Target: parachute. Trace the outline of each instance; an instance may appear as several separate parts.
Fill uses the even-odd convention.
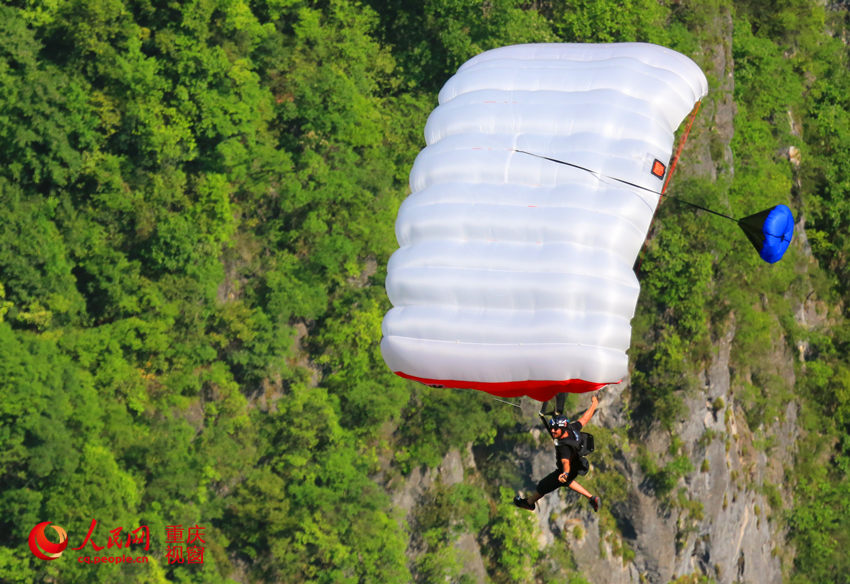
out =
[[[707,92],[706,77],[692,60],[668,48],[642,43],[614,44],[538,44],[503,47],[482,53],[464,64],[445,85],[425,128],[426,146],[417,157],[410,174],[411,193],[399,209],[395,231],[400,246],[387,265],[386,289],[393,307],[383,318],[381,350],[388,367],[400,376],[434,386],[482,390],[501,397],[529,396],[542,402],[561,392],[587,392],[621,380],[627,373],[632,318],[640,289],[632,267],[645,239],[667,176],[676,129]]]
[[[774,263],[780,260],[789,246],[793,235],[794,225],[794,220],[791,210],[785,205],[781,204],[738,220],[739,225],[764,261],[768,263]]]

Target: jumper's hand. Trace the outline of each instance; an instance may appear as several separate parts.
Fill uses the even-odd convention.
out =
[[[564,483],[566,483],[568,479],[568,474],[569,473],[565,472],[558,476],[558,478],[559,482]]]
[[[599,401],[596,395],[593,395],[591,401],[592,404],[597,406]]]

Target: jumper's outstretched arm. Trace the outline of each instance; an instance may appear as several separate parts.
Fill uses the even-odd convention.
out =
[[[595,394],[592,398],[590,408],[579,418],[579,422],[584,426],[586,426],[594,414],[598,406],[598,399]]]

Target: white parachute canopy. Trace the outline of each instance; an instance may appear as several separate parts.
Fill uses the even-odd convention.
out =
[[[674,51],[650,43],[615,44],[539,44],[510,46],[488,51],[471,59],[445,84],[425,129],[426,147],[419,154],[410,173],[411,194],[402,204],[395,224],[399,248],[389,260],[386,288],[393,307],[384,317],[381,350],[386,363],[396,374],[431,385],[482,390],[501,396],[527,395],[543,401],[562,391],[582,392],[619,382],[627,373],[632,318],[640,289],[633,266],[654,215],[672,153],[675,130],[708,90],[704,74],[692,60]]]

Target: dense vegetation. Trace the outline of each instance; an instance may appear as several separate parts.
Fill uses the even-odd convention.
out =
[[[388,304],[383,288],[386,262],[395,245],[393,223],[436,91],[459,64],[482,50],[514,42],[647,40],[683,51],[710,72],[720,18],[732,18],[735,116],[732,145],[721,144],[709,114],[698,118],[691,141],[708,143],[716,178],[690,172],[685,159],[674,185],[675,195],[742,215],[778,202],[789,203],[805,226],[809,247],[797,243],[781,263],[766,271],[729,224],[668,204],[662,205],[641,263],[642,296],[634,328],[630,438],[637,439],[652,419],[668,427],[682,414],[683,378],[693,377],[707,361],[714,341],[734,329],[735,390],[755,430],[796,399],[802,411],[792,508],[781,519],[789,529],[791,582],[848,582],[850,530],[850,333],[845,314],[850,297],[850,20],[845,2],[824,7],[815,0],[760,2],[644,0],[597,1],[445,0],[197,0],[182,3],[151,0],[15,0],[0,4],[0,357],[0,576],[3,582],[393,582],[462,579],[455,537],[469,531],[487,543],[486,567],[493,582],[583,580],[564,551],[536,548],[531,520],[506,504],[519,478],[496,446],[479,483],[445,487],[420,511],[414,535],[390,502],[390,486],[421,465],[436,466],[449,448],[523,439],[528,421],[480,395],[415,386],[390,375],[379,356],[380,322]],[[80,544],[94,517],[99,523],[92,539],[104,546],[112,529],[150,527],[150,564],[90,566],[65,557],[51,563],[34,558],[26,543],[31,526],[49,520],[67,529],[72,547]],[[169,564],[165,558],[168,525],[205,527],[204,564]],[[644,462],[659,491],[691,467],[672,452],[670,460]],[[828,313],[828,326],[804,327],[794,313],[809,300]],[[776,373],[775,355],[796,353],[794,387]],[[721,106],[726,80],[713,78],[705,112]],[[601,474],[610,498],[623,490],[616,476]],[[799,169],[780,153],[791,145],[803,153]],[[412,539],[421,551],[411,563],[405,553]]]

